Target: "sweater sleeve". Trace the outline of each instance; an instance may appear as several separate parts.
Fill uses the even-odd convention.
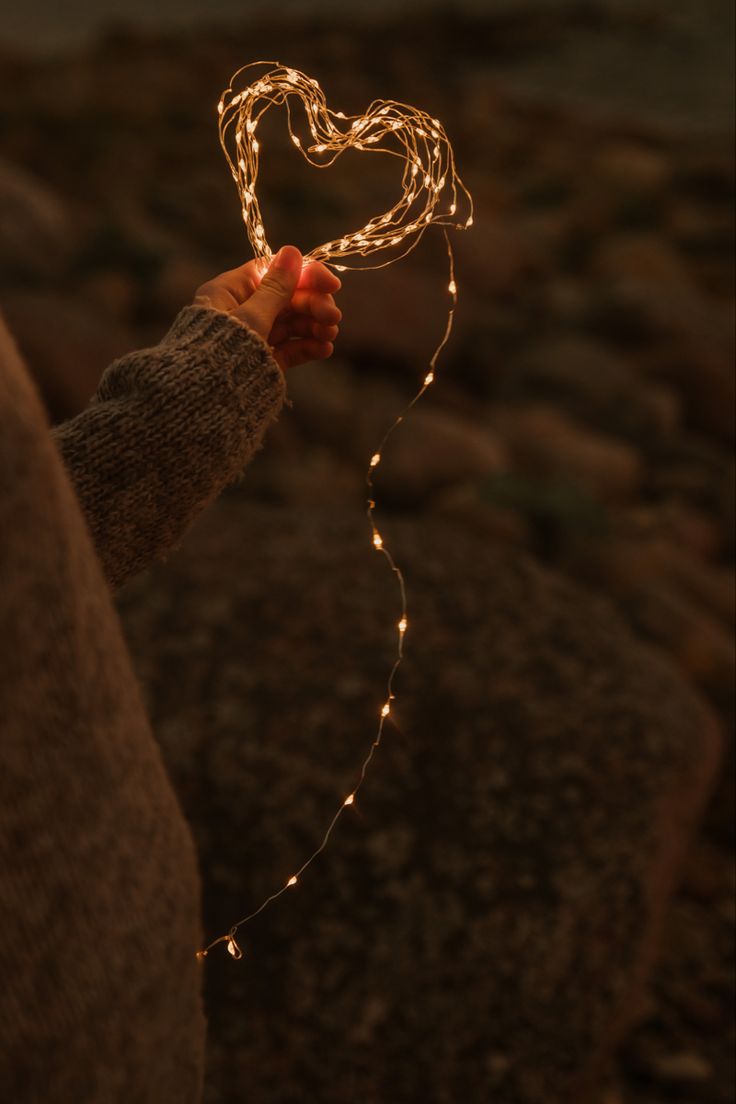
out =
[[[285,399],[285,379],[265,340],[230,315],[207,307],[189,306],[180,312],[167,334],[156,346],[127,354],[108,367],[88,408],[53,431],[56,445],[72,482],[109,584],[116,588],[174,547],[202,509],[235,479],[261,445],[269,423],[276,418]]]

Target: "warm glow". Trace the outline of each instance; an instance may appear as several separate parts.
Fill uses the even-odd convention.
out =
[[[401,196],[390,210],[369,220],[360,230],[340,236],[304,254],[304,264],[319,261],[342,273],[350,267],[341,262],[349,255],[366,256],[377,251],[391,249],[408,242],[403,252],[396,252],[382,264],[351,266],[381,268],[403,257],[417,245],[429,223],[442,226],[449,262],[448,292],[453,296],[443,336],[432,357],[421,388],[396,418],[371,457],[366,475],[367,488],[372,491],[372,473],[381,460],[381,448],[435,377],[435,364],[451,333],[457,295],[453,254],[447,228],[462,230],[473,225],[473,200],[456,172],[452,147],[439,120],[414,107],[392,101],[374,100],[365,115],[349,116],[329,108],[317,81],[278,62],[255,62],[237,71],[217,105],[220,141],[238,189],[244,224],[262,274],[272,257],[256,193],[260,148],[254,133],[260,117],[272,106],[292,105],[291,96],[302,103],[314,144],[305,149],[302,139],[292,129],[291,111],[287,117],[292,144],[311,165],[327,169],[348,148],[363,149],[368,145],[397,157],[403,165]],[[399,622],[398,655],[388,678],[387,699],[381,709],[378,731],[363,762],[358,783],[344,799],[329,824],[318,847],[299,868],[299,876],[324,850],[344,808],[353,805],[391,710],[393,677],[403,656],[404,635],[408,626],[404,577],[374,525],[371,514],[377,503],[371,496],[366,504],[374,548],[382,551],[399,583],[403,612]],[[296,874],[223,935],[195,954],[203,960],[212,947],[224,941],[232,958],[243,957],[233,934],[298,882]],[[242,75],[256,67],[268,69],[251,85]],[[465,209],[461,222],[454,221],[459,199]],[[231,127],[234,135],[234,149],[229,144]],[[239,78],[243,87],[236,91],[233,86]],[[335,120],[348,123],[342,130]],[[311,154],[329,155],[313,160]],[[447,204],[447,213],[439,211]]]
[[[300,101],[315,144],[307,148],[293,129],[293,107],[287,118],[292,143],[313,167],[328,168],[347,149],[371,146],[403,161],[402,193],[389,211],[368,221],[362,228],[324,243],[304,255],[304,260],[328,263],[339,257],[338,272],[347,270],[343,260],[348,254],[364,256],[400,245],[408,238],[408,246],[401,257],[416,246],[426,225],[432,222],[460,230],[472,224],[472,198],[456,171],[453,149],[440,122],[420,109],[391,100],[374,100],[365,114],[352,116],[330,109],[318,82],[297,70],[277,62],[256,61],[237,70],[218,103],[220,141],[240,194],[244,223],[256,256],[272,255],[265,235],[255,235],[261,216],[255,188],[259,169],[258,144],[252,135],[259,120],[270,107]],[[468,213],[462,221],[453,220],[460,197]],[[445,192],[450,200],[446,211],[440,212],[438,198]],[[243,204],[243,194],[249,191],[253,197],[252,205]],[[230,127],[235,138],[235,151],[229,145]],[[381,232],[382,226],[390,226],[390,235]],[[430,149],[426,141],[428,134],[434,139]],[[330,154],[315,160],[311,154]],[[395,255],[383,263],[387,264],[399,258]],[[344,120],[349,124],[342,129],[339,124]],[[380,264],[356,267],[384,267]]]

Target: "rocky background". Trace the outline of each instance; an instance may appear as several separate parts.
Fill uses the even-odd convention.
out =
[[[725,738],[717,773],[717,734],[733,730],[734,513],[733,162],[722,119],[686,127],[606,103],[559,101],[524,90],[513,71],[589,20],[584,8],[498,17],[440,14],[419,27],[400,18],[354,31],[332,19],[291,20],[288,37],[264,16],[238,28],[166,35],[118,30],[76,53],[35,59],[7,49],[0,58],[0,301],[55,420],[81,409],[113,356],[157,340],[200,282],[249,256],[234,189],[217,143],[214,105],[231,72],[249,59],[280,58],[318,77],[334,107],[357,112],[377,95],[419,104],[443,120],[477,209],[473,231],[454,235],[460,303],[436,383],[390,444],[375,484],[389,542],[395,541],[421,630],[407,636],[407,671],[398,687],[398,750],[382,752],[359,816],[307,885],[253,932],[261,966],[208,962],[212,1039],[207,1101],[295,1100],[569,1100],[570,1068],[591,1070],[585,1098],[600,1104],[733,1101],[733,750]],[[415,391],[444,327],[447,263],[439,231],[402,262],[379,273],[343,274],[343,324],[333,360],[291,373],[287,408],[245,476],[170,562],[122,595],[121,606],[164,751],[202,851],[208,927],[217,934],[272,889],[273,871],[311,851],[314,826],[328,820],[366,741],[365,721],[382,693],[393,587],[364,556],[363,473],[383,431]],[[321,175],[296,159],[277,116],[264,123],[261,194],[270,243],[309,247],[385,208],[394,188],[390,164],[368,178],[359,157]],[[652,11],[624,28],[633,39],[668,30]],[[680,854],[706,787],[711,795],[684,863]],[[472,842],[502,865],[465,866]],[[386,927],[405,942],[399,957],[378,933]],[[361,968],[361,1004],[342,1000]],[[482,977],[495,948],[509,968]],[[463,797],[469,771],[483,786]],[[330,626],[343,617],[353,643]],[[678,891],[663,911],[676,867]],[[503,58],[508,81],[488,61]]]

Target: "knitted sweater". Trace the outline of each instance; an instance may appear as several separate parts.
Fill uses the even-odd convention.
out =
[[[0,1097],[21,1104],[113,1104],[190,1104],[201,1099],[206,1025],[202,1001],[200,885],[194,846],[148,724],[110,592],[173,547],[197,515],[248,462],[285,398],[285,380],[266,343],[231,316],[202,307],[187,307],[157,346],[124,356],[108,368],[88,409],[51,434],[35,390],[0,317],[0,950]]]

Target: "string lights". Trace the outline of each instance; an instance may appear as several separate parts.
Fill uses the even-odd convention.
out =
[[[448,255],[450,304],[445,332],[432,357],[419,390],[391,424],[369,462],[365,480],[368,490],[367,513],[374,548],[385,556],[398,581],[403,611],[397,623],[397,655],[388,677],[385,700],[379,712],[378,729],[352,791],[345,796],[329,824],[318,847],[286,881],[257,908],[195,955],[204,960],[210,949],[223,941],[232,958],[241,959],[243,954],[235,936],[239,928],[262,912],[268,905],[298,883],[300,877],[324,849],[343,811],[354,804],[392,709],[394,678],[403,657],[404,638],[408,628],[405,580],[375,524],[373,477],[388,438],[435,379],[436,361],[449,338],[458,297],[453,254],[446,228],[467,229],[473,224],[473,200],[456,171],[452,147],[440,121],[417,108],[391,100],[374,100],[363,115],[349,115],[330,109],[317,80],[279,62],[257,61],[237,70],[217,105],[220,141],[239,193],[243,220],[255,257],[268,266],[272,257],[256,192],[261,144],[255,135],[260,119],[270,107],[286,104],[291,142],[312,166],[328,169],[347,148],[386,154],[403,160],[402,195],[389,211],[370,219],[364,226],[321,245],[304,254],[304,263],[321,262],[341,272],[351,268],[381,268],[404,257],[416,247],[429,224],[442,225]],[[292,97],[301,102],[313,143],[307,146],[293,127]],[[348,265],[344,261],[352,255],[364,257],[378,252],[390,254],[381,264]]]

